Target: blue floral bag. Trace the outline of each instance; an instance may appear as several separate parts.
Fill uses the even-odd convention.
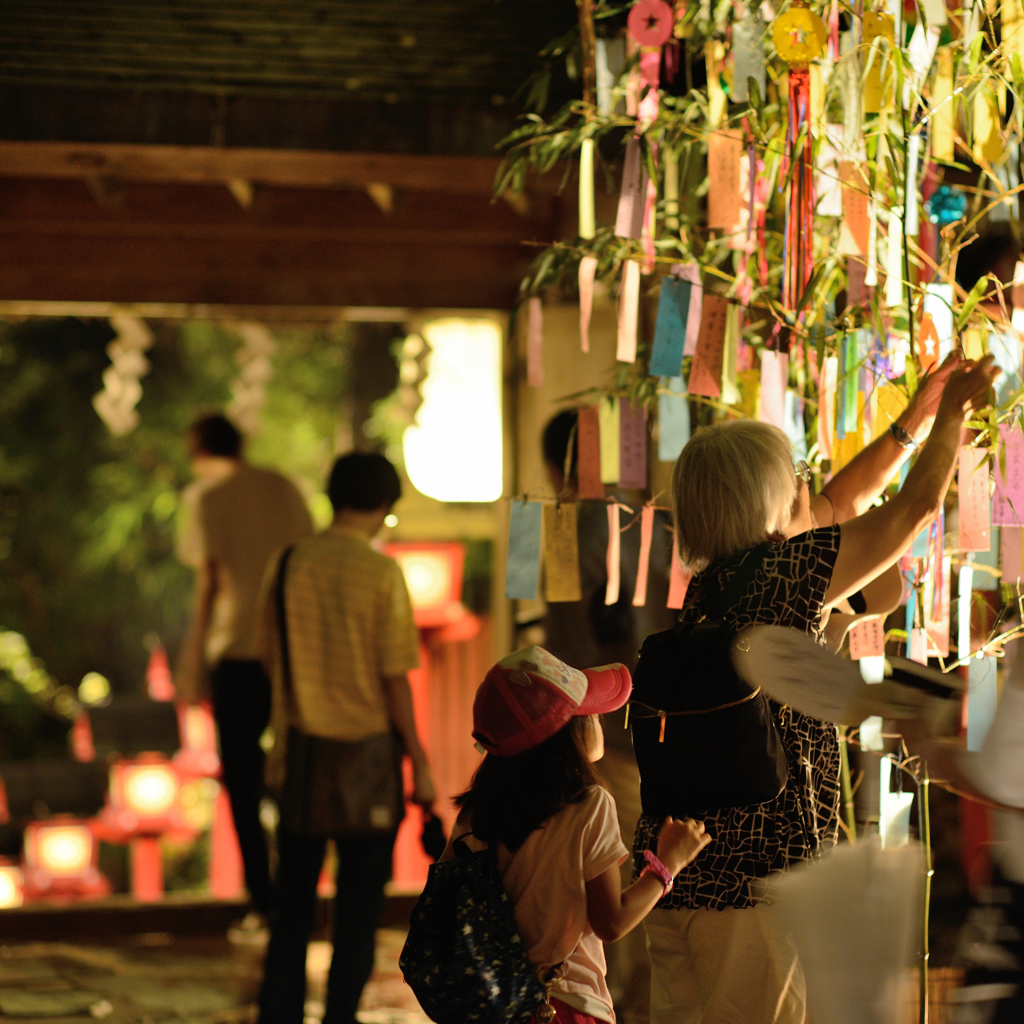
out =
[[[535,1016],[540,1020],[552,1020],[554,1015],[545,986],[527,957],[493,852],[489,849],[473,853],[460,837],[454,843],[456,858],[431,865],[425,887],[411,915],[409,934],[400,958],[400,968],[426,1014],[438,1024],[525,1024]]]

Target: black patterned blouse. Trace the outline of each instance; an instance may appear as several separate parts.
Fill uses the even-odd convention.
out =
[[[836,726],[771,703],[790,764],[789,781],[781,795],[769,803],[720,811],[703,817],[712,842],[677,877],[674,890],[658,904],[659,908],[697,908],[716,909],[749,907],[761,902],[748,883],[801,861],[815,858],[836,844],[839,808],[839,753]],[[839,548],[840,528],[832,526],[809,531],[788,540],[767,545],[768,553],[743,597],[725,614],[725,620],[736,629],[753,623],[789,626],[809,633],[821,642],[821,610]],[[693,577],[680,620],[698,620],[704,613],[701,593],[703,581],[718,573],[723,587],[749,556],[765,551],[763,547],[747,550],[712,563],[705,572]],[[643,850],[656,848],[661,819],[643,814],[634,839],[634,876],[645,866]]]

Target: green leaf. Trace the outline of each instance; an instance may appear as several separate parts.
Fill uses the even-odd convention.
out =
[[[985,295],[988,289],[990,275],[985,275],[975,284],[957,315],[956,323],[958,330],[962,330],[967,324],[975,308]]]

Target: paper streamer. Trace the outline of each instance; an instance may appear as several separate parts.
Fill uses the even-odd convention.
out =
[[[942,29],[936,26],[925,27],[919,20],[908,46],[910,68],[905,80],[903,92],[903,103],[905,108],[912,108],[912,101],[916,107],[916,96],[920,93],[921,85],[933,61]],[[916,168],[915,164],[910,165]]]
[[[999,424],[1000,445],[995,457],[995,488],[992,507],[992,525],[1005,526],[1024,526],[1024,436],[1019,425]]]
[[[991,657],[974,657],[969,663],[967,735],[967,751],[972,752],[980,751],[994,719],[998,696],[997,689],[996,658]]]
[[[980,88],[975,91],[974,104],[974,137],[972,150],[975,162],[981,164],[993,164],[1000,160],[1003,150],[1000,134],[1000,118],[997,99],[992,88]]]
[[[869,188],[866,176],[866,165],[859,161],[841,160],[839,164],[842,200],[842,220],[839,244],[839,253],[847,255],[866,257],[869,251]]]
[[[727,308],[728,304],[725,298],[714,293],[709,293],[703,297],[700,331],[696,351],[694,355],[688,387],[689,394],[715,398],[720,397],[723,360],[723,351]]]
[[[1000,557],[999,566],[1003,582],[1015,587],[1024,576],[1024,532],[1021,528],[1013,527],[1001,527],[1000,532]]]
[[[945,658],[949,656],[951,591],[951,556],[941,556],[941,570],[937,572],[930,603],[930,607],[926,609],[926,629],[930,640],[939,656]]]
[[[958,659],[968,658],[971,653],[971,610],[973,575],[973,568],[968,561],[960,567],[958,581]]]
[[[672,270],[681,280],[690,281],[692,286],[688,313],[686,321],[686,339],[684,345],[683,357],[695,355],[700,330],[703,308],[703,290],[699,266],[694,264],[675,265]]]
[[[537,599],[538,589],[542,512],[542,504],[535,502],[512,500],[510,510],[505,596],[509,599],[532,600]]]
[[[686,335],[686,327],[693,283],[668,276],[661,281],[658,309],[649,371],[649,375],[674,377],[680,375]]]
[[[616,357],[618,361],[633,363],[636,358],[638,309],[639,304],[640,264],[633,260],[624,260],[623,267],[620,298]]]
[[[606,561],[607,582],[605,596],[605,605],[613,605],[618,602],[620,593],[621,553],[620,514],[620,506],[613,502],[607,507],[608,523],[608,543]]]
[[[582,141],[580,150],[579,211],[579,236],[584,239],[592,239],[595,234],[594,173],[594,141],[591,137]]]
[[[761,420],[783,429],[785,428],[785,393],[788,380],[788,354],[766,349],[761,352]]]
[[[678,541],[674,534],[670,573],[669,590],[666,607],[673,609],[681,609],[683,606],[691,575],[684,567],[680,559],[678,548]]]
[[[528,304],[527,357],[527,382],[530,387],[542,387],[544,383],[543,362],[543,316],[541,299],[537,297],[530,297]]]
[[[833,456],[833,435],[835,427],[835,406],[838,371],[838,360],[836,356],[826,356],[823,362],[819,395],[819,410],[817,440],[822,458],[831,460]]]
[[[654,506],[646,506],[642,509],[640,522],[641,530],[641,538],[637,574],[634,594],[632,603],[634,607],[643,607],[646,603],[651,548],[652,544],[655,510]]]
[[[978,448],[964,447],[959,452],[958,484],[959,534],[957,548],[962,551],[987,552],[991,548],[989,471],[987,466],[983,466],[988,452]]]
[[[545,599],[549,602],[573,602],[581,600],[581,591],[577,531],[577,507],[575,502],[543,505],[545,584]]]
[[[708,228],[730,232],[736,231],[740,215],[740,158],[743,152],[742,133],[738,130],[721,130],[710,133],[708,140]]]
[[[927,631],[922,628],[914,628],[910,630],[909,647],[909,659],[921,664],[927,664],[928,654],[927,655],[928,638]]]
[[[627,145],[615,227],[615,234],[621,238],[641,238],[647,190],[647,173],[642,161],[639,141],[635,137],[631,137]]]
[[[890,792],[890,777],[893,765],[889,757],[882,757],[880,767],[880,806],[879,835],[882,848],[886,850],[897,849],[906,845],[909,841],[909,833],[910,811],[914,796],[913,791],[905,792]]]
[[[931,120],[932,156],[938,162],[950,163],[954,161],[954,120],[955,110],[953,96],[953,54],[951,46],[944,46],[938,49],[937,60],[938,69],[933,88],[932,97],[933,112]],[[964,38],[972,39],[973,35]]]
[[[919,208],[918,171],[921,137],[919,133],[914,131],[907,140],[907,161],[911,174],[911,178],[907,184],[905,197],[906,203],[906,220],[905,233],[910,238],[915,238],[919,233]]]
[[[899,211],[891,210],[889,214],[885,295],[886,304],[891,307],[900,305],[904,299],[903,266],[902,256],[903,252],[902,221]]]
[[[748,85],[748,78],[753,78],[757,84],[760,96],[765,97],[765,78],[764,39],[767,29],[764,21],[757,14],[747,13],[743,18],[733,24],[732,47],[733,65],[733,102],[744,104],[749,102]]]
[[[880,44],[873,43],[875,39],[887,40],[889,45],[886,49],[890,54],[895,35],[895,23],[892,15],[866,12],[862,21],[862,41],[865,48],[862,61],[865,66],[863,109],[865,113],[879,113],[893,108],[893,88],[894,66],[890,56],[884,55]]]
[[[884,638],[885,634],[883,621],[878,617],[871,617],[860,620],[852,626],[849,633],[850,653],[850,659],[859,661],[864,658],[874,658],[884,656],[885,650]]]
[[[884,740],[882,736],[883,720],[880,716],[871,716],[860,724],[860,739],[862,750],[879,751],[884,750]]]
[[[609,398],[598,403],[600,446],[600,472],[602,484],[618,484],[620,469],[619,460],[620,440],[619,405],[617,399]]]
[[[723,362],[721,399],[724,404],[733,405],[739,402],[741,397],[738,385],[738,357],[741,329],[740,324],[741,310],[738,305],[731,303],[727,306],[725,335],[723,349]]]
[[[870,656],[859,658],[859,666],[862,678],[866,683],[874,685],[882,683],[885,678],[885,659],[884,654],[880,655]]]
[[[865,287],[877,287],[878,283],[877,264],[877,249],[878,251],[876,204],[873,195],[868,202],[868,242],[864,281]]]
[[[941,362],[952,350],[954,337],[954,322],[952,306],[953,300],[953,285],[944,283],[931,283],[926,286],[922,312],[930,315],[938,338],[938,358]]]
[[[594,283],[598,259],[592,256],[583,256],[580,262],[578,274],[578,278],[580,297],[580,330],[581,350],[586,353],[590,352],[589,339],[589,328],[592,310]]]
[[[647,420],[646,409],[641,405],[634,407],[627,398],[620,398],[619,405],[620,438],[619,487],[645,489],[647,485]]]
[[[821,216],[841,217],[843,213],[843,196],[842,181],[839,171],[839,156],[842,143],[842,126],[831,124],[825,126],[825,136],[820,140],[815,169],[815,191],[817,196],[816,215]]]
[[[661,389],[668,389],[669,394],[658,393],[658,460],[664,462],[675,462],[690,437],[691,428],[688,401],[686,395],[685,383],[681,376],[661,378]]]
[[[577,494],[582,499],[604,499],[604,487],[602,481],[601,447],[599,419],[599,410],[597,405],[579,406],[577,424]]]

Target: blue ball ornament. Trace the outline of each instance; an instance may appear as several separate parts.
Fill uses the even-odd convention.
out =
[[[925,209],[930,221],[942,227],[955,223],[965,216],[967,209],[967,197],[961,190],[953,186],[943,185],[937,188],[935,192],[925,204]]]

